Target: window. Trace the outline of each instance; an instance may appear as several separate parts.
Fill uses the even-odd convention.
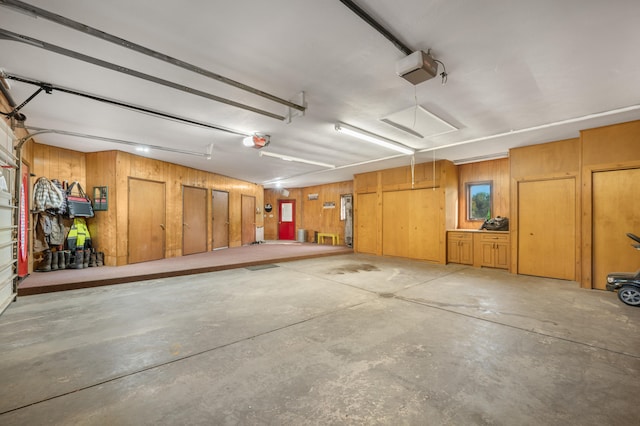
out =
[[[484,182],[474,182],[466,184],[467,190],[467,219],[471,221],[476,221],[485,220],[491,218],[492,206],[492,181],[486,181]]]

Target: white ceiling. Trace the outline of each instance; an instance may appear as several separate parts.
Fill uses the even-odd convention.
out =
[[[447,67],[448,81],[444,86],[438,77],[415,86],[394,74],[396,62],[406,55],[339,1],[295,0],[174,1],[126,0],[97,1],[67,0],[27,0],[28,3],[283,98],[298,101],[301,91],[305,93],[306,115],[293,118],[290,123],[189,94],[16,41],[0,40],[0,66],[8,73],[248,133],[259,132],[272,136],[266,151],[337,165],[335,169],[259,156],[259,150],[242,146],[242,136],[164,119],[60,92],[41,93],[23,108],[29,126],[87,134],[201,153],[213,142],[212,159],[152,149],[143,155],[273,187],[278,182],[291,188],[353,179],[352,174],[410,164],[412,158],[336,133],[333,126],[339,121],[364,129],[417,149],[416,163],[440,159],[459,160],[507,152],[509,148],[575,137],[581,129],[640,119],[640,3],[636,0],[599,1],[595,0],[480,1],[474,0],[356,0],[357,4],[413,50],[428,50]],[[287,115],[287,107],[253,94],[41,18],[31,17],[2,5],[0,0],[0,28],[280,115]],[[379,120],[417,105],[459,129],[428,138],[416,138]],[[55,134],[41,134],[37,142],[87,152],[115,149],[136,153],[133,146]],[[38,87],[10,80],[12,98],[20,105]]]

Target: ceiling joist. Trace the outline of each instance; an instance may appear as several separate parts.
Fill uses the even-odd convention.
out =
[[[304,112],[306,107],[284,99],[205,69],[119,37],[62,16],[23,2],[15,0],[0,0],[0,4],[34,16],[39,17],[76,30],[137,52],[174,65],[193,72],[262,97],[296,110]]]

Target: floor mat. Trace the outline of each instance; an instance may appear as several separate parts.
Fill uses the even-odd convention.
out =
[[[267,269],[280,267],[278,265],[272,264],[265,264],[263,265],[255,265],[246,267],[245,269],[253,271]]]

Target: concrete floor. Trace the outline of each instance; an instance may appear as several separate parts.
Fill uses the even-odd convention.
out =
[[[639,423],[638,400],[640,393],[640,309],[621,304],[614,293],[579,289],[577,283],[513,275],[503,271],[352,254],[282,263],[260,270],[241,269],[23,297],[0,317],[0,425],[91,425],[380,424],[461,425],[484,424],[525,425],[630,425]]]

